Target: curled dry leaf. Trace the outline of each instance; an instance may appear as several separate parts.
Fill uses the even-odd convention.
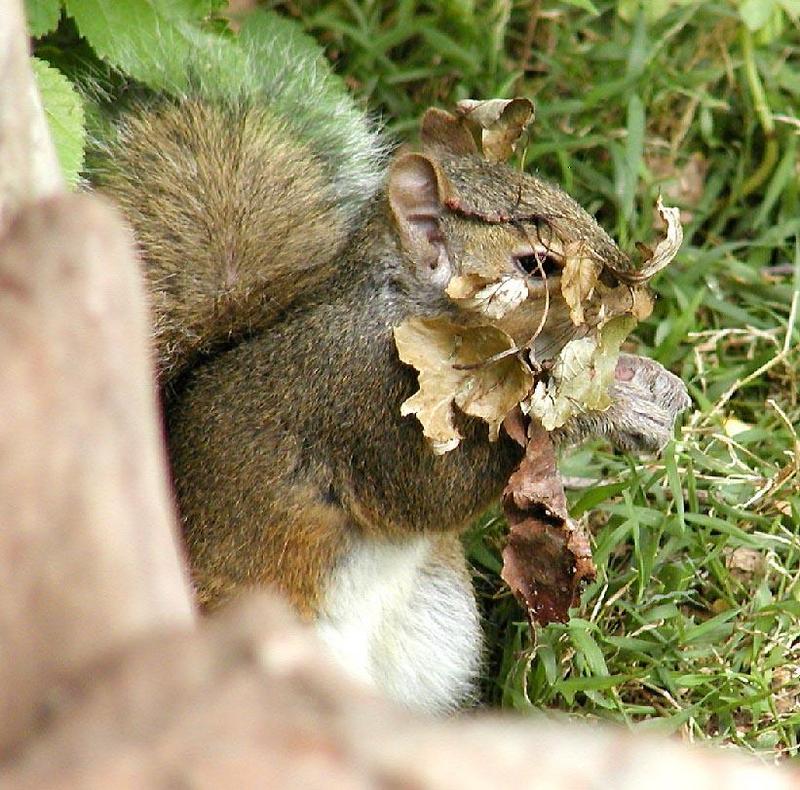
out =
[[[510,355],[496,361],[487,361],[513,347],[512,339],[500,330],[489,326],[463,327],[443,319],[411,318],[394,329],[395,340],[401,360],[419,370],[419,390],[401,405],[401,415],[415,414],[422,425],[424,434],[430,441],[435,453],[442,454],[455,448],[462,437],[455,424],[454,404],[470,416],[482,418],[489,425],[489,440],[496,441],[503,418],[526,397],[533,383],[531,372],[518,356]]]
[[[489,162],[504,162],[510,158],[521,135],[533,119],[534,113],[533,103],[523,97],[509,100],[495,99],[486,101],[464,100],[457,104],[458,111],[467,120],[481,129],[482,153]]]
[[[577,326],[585,323],[584,306],[593,295],[603,265],[596,258],[592,257],[585,252],[585,246],[581,241],[574,244],[567,244],[563,250],[564,264],[561,274],[561,292],[568,306],[572,322]]]
[[[503,507],[511,530],[503,554],[502,578],[525,608],[532,623],[546,624],[555,621],[567,621],[569,607],[576,605],[581,581],[593,579],[596,573],[587,535],[583,529],[568,517],[563,486],[556,465],[556,452],[551,438],[541,425],[532,422],[529,429],[524,458],[509,480],[503,494]],[[511,416],[509,434],[519,440],[518,415]]]
[[[478,311],[490,319],[500,319],[523,303],[529,296],[528,286],[522,277],[506,275],[497,280],[488,280],[478,275],[466,275],[453,276],[445,292],[452,298],[461,301],[464,307]]]
[[[657,211],[666,224],[666,231],[665,236],[648,255],[636,271],[634,276],[627,279],[632,283],[643,283],[649,280],[659,271],[667,266],[674,258],[682,244],[683,232],[680,220],[680,208],[664,206],[661,196],[659,195],[656,206]]]
[[[645,284],[630,285],[624,284],[611,288],[605,286],[602,282],[598,282],[596,288],[601,307],[599,317],[600,323],[610,316],[628,315],[639,321],[643,320],[650,316],[653,308],[653,298],[651,292]]]

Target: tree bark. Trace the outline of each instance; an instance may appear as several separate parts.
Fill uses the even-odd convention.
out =
[[[24,203],[64,191],[64,183],[33,75],[28,62],[29,52],[21,3],[16,0],[0,0],[0,231],[17,209]]]
[[[688,747],[680,742],[634,734],[614,728],[540,717],[480,716],[448,721],[410,715],[347,681],[329,664],[313,636],[274,600],[254,598],[220,614],[193,634],[162,635],[133,646],[115,659],[87,668],[93,685],[72,699],[65,690],[50,726],[0,769],[0,785],[24,789],[112,787],[116,790],[185,787],[213,790],[256,787],[313,790],[355,790],[363,788],[407,788],[417,790],[482,790],[486,788],[568,788],[592,790],[675,790],[680,787],[695,790],[788,790],[799,786],[796,773],[772,770],[729,751]]]
[[[152,629],[191,623],[190,596],[178,555],[148,347],[147,321],[130,236],[110,210],[94,198],[63,196],[30,206],[19,213],[0,242],[0,412],[0,591],[0,750],[29,732],[46,689],[54,679]]]

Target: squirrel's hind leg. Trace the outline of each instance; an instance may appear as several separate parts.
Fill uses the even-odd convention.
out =
[[[361,539],[339,563],[324,594],[317,629],[334,654],[349,672],[381,690],[390,697],[411,708],[437,713],[450,711],[476,700],[476,684],[482,658],[482,637],[476,603],[462,549],[457,536],[418,536],[398,542]]]

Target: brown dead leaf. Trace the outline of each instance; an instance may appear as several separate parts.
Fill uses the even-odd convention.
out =
[[[600,274],[602,270],[602,263],[586,254],[584,245],[579,242],[575,244],[568,244],[564,249],[564,266],[561,273],[561,292],[569,307],[570,317],[573,323],[577,326],[585,323],[584,306],[592,296]]]
[[[695,206],[699,204],[705,191],[709,164],[707,159],[701,152],[695,152],[679,166],[673,156],[665,156],[651,155],[646,156],[646,164],[656,181],[659,182],[666,198],[686,206]],[[691,222],[694,216],[692,210],[682,210],[683,219],[687,222]]]
[[[458,111],[465,119],[481,129],[482,152],[489,162],[505,162],[513,153],[517,143],[525,129],[533,119],[534,109],[530,101],[521,97],[509,100],[495,99],[486,101],[464,100],[457,104]]]
[[[795,666],[779,666],[773,670],[771,686],[775,708],[778,714],[785,715],[797,712],[800,707],[800,670]]]
[[[511,338],[500,330],[490,326],[464,327],[443,319],[411,318],[394,329],[395,340],[401,360],[419,370],[419,390],[401,405],[401,415],[415,414],[422,425],[424,434],[430,441],[435,453],[442,454],[456,448],[461,438],[454,421],[453,404],[469,415],[480,418],[487,422],[490,442],[497,439],[500,425],[507,414],[525,398],[533,384],[530,369],[514,354],[495,361],[486,361],[514,347]]]
[[[596,295],[602,306],[602,312],[606,316],[630,315],[638,321],[646,319],[652,313],[653,305],[653,297],[646,283],[633,285],[621,284],[611,288],[598,281],[596,287]]]
[[[766,567],[766,561],[762,553],[754,549],[746,547],[740,547],[734,548],[726,547],[723,551],[725,558],[725,565],[731,572],[734,577],[743,582],[748,581],[754,576],[763,573]]]
[[[588,537],[584,530],[568,517],[564,490],[556,465],[555,449],[549,434],[537,423],[532,421],[524,459],[509,480],[503,494],[503,506],[510,528],[507,544],[503,551],[503,567],[501,576],[527,611],[531,623],[563,622],[567,620],[569,608],[577,603],[580,582],[594,578],[596,571],[591,555]]]

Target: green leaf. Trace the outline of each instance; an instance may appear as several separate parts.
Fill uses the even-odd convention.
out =
[[[736,617],[739,612],[738,607],[723,612],[696,625],[690,625],[685,628],[682,641],[683,645],[700,642],[711,643],[724,638],[732,632],[735,625],[729,622]]]
[[[474,18],[475,12],[475,0],[446,0],[443,4],[445,18],[454,18],[458,20],[470,21]]]
[[[591,0],[563,0],[567,4],[589,12],[596,16],[599,16],[599,11]]]
[[[572,518],[578,518],[586,512],[594,509],[600,504],[610,498],[616,496],[630,487],[630,481],[623,481],[617,483],[594,486],[585,492],[575,504],[570,509],[570,514]]]
[[[778,3],[789,16],[796,19],[800,14],[800,0],[778,0]]]
[[[59,161],[66,181],[73,189],[77,184],[79,175],[83,166],[86,133],[83,102],[72,84],[61,72],[34,56],[32,60],[33,71],[36,78],[44,109]]]
[[[675,457],[675,447],[674,442],[670,442],[665,449],[663,453],[665,468],[670,489],[672,493],[676,508],[677,515],[681,530],[685,529],[685,522],[684,518],[685,506],[682,484]]]
[[[205,68],[202,58],[206,53],[210,60],[209,67],[219,66],[220,58],[234,47],[224,48],[224,38],[208,34],[191,24],[190,17],[198,13],[202,5],[194,0],[173,0],[157,3],[152,0],[65,0],[68,12],[73,16],[80,32],[101,59],[130,76],[155,89],[172,92],[184,90],[189,79],[187,64],[192,63],[195,68]]]
[[[32,37],[40,37],[50,32],[56,28],[60,17],[61,7],[61,0],[25,0],[25,9],[28,26],[29,31]]]
[[[775,0],[746,0],[740,5],[739,12],[740,16],[745,24],[751,31],[755,32],[766,26],[772,15],[775,5]]]

